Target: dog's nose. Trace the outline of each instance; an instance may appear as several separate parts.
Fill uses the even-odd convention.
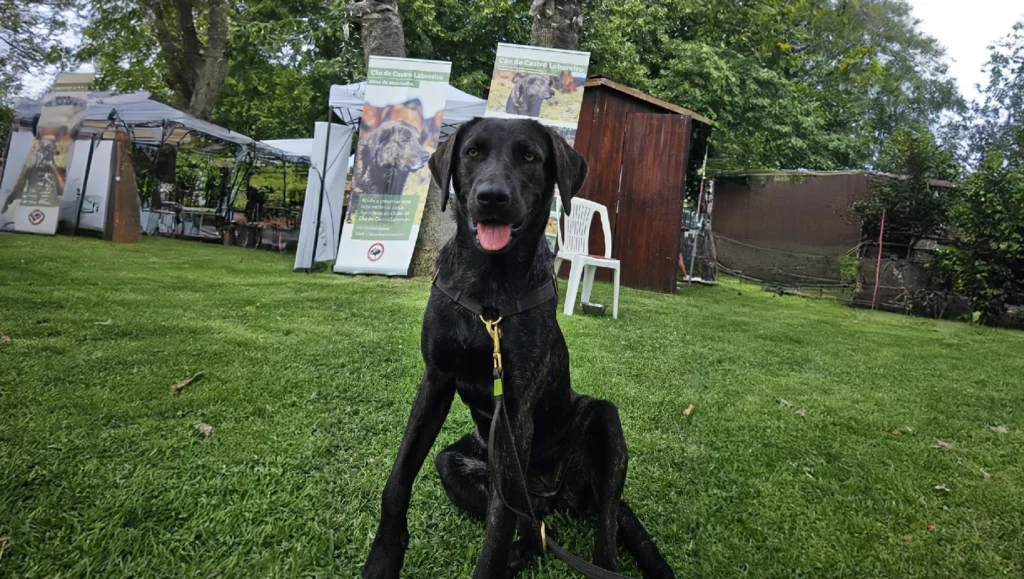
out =
[[[510,194],[506,186],[491,183],[491,184],[482,185],[478,190],[476,196],[479,203],[484,206],[491,207],[500,207],[508,204],[510,200]]]

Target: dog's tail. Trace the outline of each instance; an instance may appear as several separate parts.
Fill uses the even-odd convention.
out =
[[[675,574],[660,553],[650,536],[634,513],[625,502],[621,500],[617,514],[618,530],[619,537],[629,552],[636,560],[643,574],[646,579],[675,579]]]

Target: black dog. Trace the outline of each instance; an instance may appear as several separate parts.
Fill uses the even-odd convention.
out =
[[[539,117],[543,101],[554,96],[550,78],[542,75],[533,75],[517,74],[513,79],[513,88],[506,102],[506,113],[534,117]]]
[[[488,470],[487,434],[493,408],[492,343],[479,317],[452,299],[439,286],[456,289],[479,302],[488,320],[530,291],[552,282],[553,257],[543,235],[556,183],[566,209],[586,179],[587,163],[560,136],[532,120],[477,119],[462,126],[430,159],[431,173],[444,192],[452,182],[457,197],[457,233],[442,250],[437,261],[438,277],[425,312],[420,346],[426,367],[396,460],[382,494],[380,524],[363,572],[363,578],[398,578],[408,543],[407,516],[412,484],[447,416],[456,393],[469,408],[477,428],[437,455],[436,465],[447,494],[457,506],[486,521],[486,539],[473,576],[479,579],[513,576],[541,551],[537,529],[526,517],[518,518],[495,492]],[[609,570],[617,569],[617,535],[636,558],[646,577],[675,577],[631,509],[621,499],[627,468],[627,450],[616,407],[610,402],[580,395],[570,387],[569,354],[556,319],[556,299],[502,320],[501,354],[504,361],[504,401],[520,462],[525,468],[533,511],[540,518],[554,510],[567,510],[578,516],[597,516],[593,562]],[[505,493],[514,488],[510,452],[496,453],[494,467]],[[517,525],[521,540],[512,544]],[[442,194],[442,211],[448,198]]]

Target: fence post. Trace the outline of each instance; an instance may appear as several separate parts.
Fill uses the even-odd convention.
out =
[[[883,209],[881,220],[880,231],[878,243],[878,253],[876,265],[876,276],[872,304],[872,310],[876,309],[878,292],[880,277],[880,271],[883,248],[883,242],[886,219],[886,210]]]

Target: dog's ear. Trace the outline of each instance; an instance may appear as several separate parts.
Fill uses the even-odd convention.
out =
[[[548,128],[553,148],[556,182],[561,199],[564,213],[569,216],[571,209],[571,200],[584,185],[588,172],[588,165],[584,157],[574,150],[564,138],[553,129]]]
[[[475,123],[475,119],[461,125],[450,135],[446,141],[440,143],[430,158],[428,164],[431,174],[441,191],[441,212],[446,211],[449,195],[449,188],[455,169],[455,164],[458,148],[459,138],[466,128]]]

